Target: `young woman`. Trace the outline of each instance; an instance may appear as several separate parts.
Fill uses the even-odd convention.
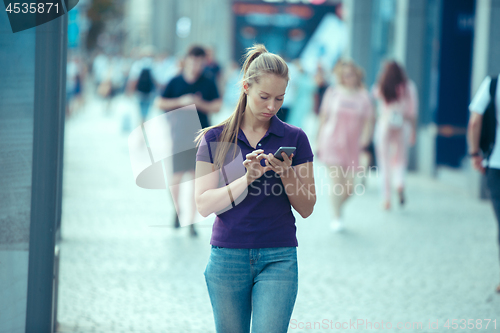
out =
[[[379,118],[375,138],[377,159],[382,181],[382,190],[384,201],[384,209],[389,210],[391,206],[391,174],[394,178],[401,206],[405,203],[404,188],[404,179],[407,165],[409,145],[414,145],[416,136],[416,122],[418,106],[417,93],[415,84],[407,78],[404,69],[393,60],[385,64],[377,84],[374,88],[374,95],[379,101]]]
[[[372,132],[374,113],[369,94],[362,84],[363,76],[362,70],[350,61],[340,60],[334,68],[337,83],[336,87],[329,87],[325,93],[320,109],[320,127],[318,133],[318,158],[330,168],[329,172],[334,184],[332,194],[335,218],[331,223],[331,228],[335,231],[343,230],[342,215],[342,207],[348,198],[353,194],[355,177],[358,172],[360,151],[369,145]]]
[[[200,134],[196,168],[195,197],[198,210],[203,217],[216,212],[216,217],[212,233],[210,258],[204,273],[213,310],[217,333],[240,333],[249,332],[252,317],[252,332],[287,332],[296,297],[298,285],[296,228],[291,206],[305,219],[311,214],[316,200],[313,172],[313,155],[307,137],[301,129],[287,124],[275,117],[282,104],[288,80],[288,67],[282,58],[267,51],[263,45],[256,45],[248,50],[243,68],[243,88],[236,109],[229,118],[218,125],[202,130]],[[297,148],[293,154],[282,153],[283,162],[272,155],[282,146]]]

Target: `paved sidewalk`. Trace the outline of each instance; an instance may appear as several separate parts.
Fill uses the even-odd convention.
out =
[[[328,228],[332,213],[327,195],[319,195],[314,214],[306,220],[297,218],[299,246],[299,292],[289,332],[368,332],[381,330],[361,328],[335,329],[335,323],[359,319],[393,324],[393,329],[385,331],[420,332],[494,332],[492,322],[487,330],[483,329],[452,330],[444,327],[445,319],[495,319],[500,327],[500,295],[492,293],[500,277],[496,239],[496,227],[491,208],[487,203],[472,199],[460,189],[415,175],[410,175],[408,183],[408,204],[404,210],[397,208],[390,212],[382,212],[376,178],[370,179],[366,192],[348,203],[345,214],[347,229],[343,234],[332,234]],[[194,332],[206,333],[215,332],[212,314],[203,274],[210,250],[211,220],[197,223],[199,236],[191,239],[187,228],[176,230],[171,227],[174,215],[170,194],[165,190],[146,190],[135,186],[129,159],[126,133],[122,133],[123,116],[134,111],[134,105],[121,97],[115,101],[113,113],[106,115],[99,100],[91,101],[85,109],[67,122],[65,140],[64,188],[58,320],[60,332],[171,332],[175,333]],[[394,330],[398,322],[423,322],[424,329]],[[436,330],[427,329],[428,323],[437,321],[440,327]],[[306,325],[318,322],[320,328],[306,329]],[[318,176],[317,183],[325,180]]]

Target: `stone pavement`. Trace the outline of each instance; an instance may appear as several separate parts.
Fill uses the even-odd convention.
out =
[[[345,213],[347,229],[343,234],[330,233],[331,210],[328,196],[319,189],[320,184],[328,184],[326,179],[318,174],[316,179],[319,195],[313,215],[306,220],[297,217],[299,248],[299,291],[289,332],[370,332],[374,331],[429,332],[494,332],[492,323],[485,330],[485,319],[495,319],[500,327],[500,295],[492,293],[500,277],[496,239],[496,226],[490,205],[472,198],[459,188],[413,174],[408,179],[408,207],[382,212],[376,177],[370,178],[365,193],[352,199],[347,205]],[[198,238],[188,237],[188,228],[172,229],[174,211],[170,194],[165,190],[146,190],[135,186],[128,155],[127,134],[122,132],[123,119],[129,114],[135,114],[134,104],[120,96],[114,103],[110,115],[103,111],[104,104],[97,100],[90,101],[85,109],[67,121],[65,138],[63,211],[58,318],[60,332],[171,332],[175,333],[194,332],[206,333],[215,332],[212,314],[203,274],[210,250],[211,219],[198,223]],[[446,319],[483,319],[482,328],[450,330],[444,326]],[[357,319],[368,320],[375,326],[371,329],[364,326],[336,329],[344,322]],[[424,328],[395,329],[398,322],[411,326],[415,322],[423,322]],[[438,323],[438,329],[428,329],[429,321]],[[384,321],[383,329],[375,329]],[[394,329],[386,329],[388,321]]]

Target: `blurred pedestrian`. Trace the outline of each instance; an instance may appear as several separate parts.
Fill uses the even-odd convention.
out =
[[[393,176],[401,206],[405,205],[405,176],[407,167],[409,147],[415,145],[416,137],[416,122],[418,114],[418,100],[416,86],[407,76],[403,68],[396,61],[388,61],[384,66],[377,83],[374,87],[373,95],[379,100],[379,116],[376,126],[375,140],[377,160],[380,171],[382,184],[383,208],[388,211],[391,207],[391,185]]]
[[[363,86],[363,71],[354,62],[347,60],[340,60],[333,69],[337,84],[328,88],[325,93],[320,108],[320,123],[317,146],[318,159],[327,165],[333,182],[333,189],[332,194],[334,213],[334,218],[330,225],[333,231],[339,231],[343,230],[342,209],[344,204],[353,193],[356,177],[359,170],[359,156],[361,151],[369,142],[372,121],[374,113],[368,91]]]
[[[106,103],[105,109],[107,110],[109,105],[110,97],[112,93],[112,80],[111,82],[112,74],[112,68],[110,58],[104,53],[100,52],[95,58],[93,64],[92,69],[95,85],[96,83],[96,89],[97,95],[103,99]]]
[[[224,82],[224,94],[223,94],[221,111],[211,119],[215,122],[213,123],[218,123],[224,120],[230,116],[236,107],[238,101],[241,88],[240,86],[242,78],[242,73],[240,65],[235,61],[231,61],[228,67],[224,72],[225,73]]]
[[[147,118],[151,104],[155,95],[156,89],[156,80],[154,74],[154,47],[150,46],[146,46],[141,51],[141,58],[133,63],[131,67],[128,79],[127,90],[128,94],[136,93],[139,102],[141,118],[142,122],[145,122]]]
[[[189,50],[183,62],[183,66],[181,74],[173,78],[167,85],[161,96],[156,100],[155,104],[161,109],[167,112],[176,109],[193,104],[195,104],[202,129],[209,126],[209,114],[218,112],[221,106],[221,100],[215,82],[203,75],[206,59],[206,54],[204,49],[200,46],[194,45]],[[173,162],[173,174],[169,181],[176,209],[180,214],[179,195],[179,187],[177,186],[185,175],[193,179],[196,161],[196,149],[192,149],[174,157]],[[181,118],[174,119],[170,125],[170,129],[173,144],[187,138],[195,139],[195,130],[190,134],[186,128],[187,124],[182,124],[182,116],[178,116]],[[180,227],[178,215],[176,213],[174,221],[174,228]],[[195,236],[196,232],[193,224],[190,224],[190,235]],[[194,222],[195,212],[195,205],[192,201],[192,216],[191,221]]]
[[[83,102],[83,85],[85,73],[85,70],[79,55],[73,54],[69,57],[67,65],[66,76],[67,74],[66,83],[66,116],[71,117],[77,109],[78,110],[82,106]]]
[[[99,89],[99,88],[105,79],[106,76],[108,72],[109,63],[109,59],[108,58],[103,52],[99,52],[94,59],[92,65],[92,74],[96,88]]]
[[[500,85],[497,84],[500,76],[492,78],[486,77],[480,86],[469,107],[470,115],[467,138],[472,165],[475,169],[486,175],[490,196],[497,222],[497,239],[500,247],[500,144],[498,144],[500,137]],[[500,283],[496,288],[496,292],[500,292]]]
[[[313,111],[314,105],[314,96],[317,89],[316,82],[303,68],[299,61],[294,61],[296,69],[297,69],[295,81],[296,85],[296,93],[295,100],[287,116],[287,123],[299,127],[304,128],[304,120],[309,113]]]
[[[289,78],[288,84],[286,90],[286,94],[287,98],[283,100],[283,104],[277,114],[277,116],[281,121],[287,122],[289,113],[291,108],[294,104],[296,100],[297,91],[297,87],[298,71],[296,67],[295,63],[287,61],[288,68]]]
[[[315,97],[315,102],[314,111],[316,115],[319,115],[319,111],[321,102],[326,91],[329,85],[327,76],[323,67],[320,62],[319,64],[318,62],[317,70],[314,78],[316,82],[317,90]]]
[[[171,79],[179,74],[180,70],[177,59],[173,56],[167,53],[165,53],[158,58],[155,63],[154,70],[154,76],[156,79],[158,86],[158,91],[163,92],[166,86]]]
[[[207,48],[205,49],[206,53],[206,61],[205,65],[204,74],[207,78],[213,80],[216,84],[219,90],[221,89],[222,70],[221,67],[217,61],[216,60],[215,56],[215,52],[213,48]]]
[[[283,122],[275,116],[282,104],[288,80],[288,67],[281,57],[268,52],[263,45],[256,45],[248,50],[245,60],[243,86],[237,107],[229,118],[220,124],[204,130],[197,139],[201,140],[197,156],[195,193],[198,211],[205,217],[212,213],[217,213],[211,239],[211,255],[204,273],[214,314],[216,333],[248,333],[252,324],[252,332],[265,332],[282,333],[287,332],[298,289],[297,243],[295,221],[291,206],[305,219],[312,213],[316,198],[314,187],[313,166],[313,156],[306,134],[300,129]],[[293,146],[297,149],[292,155],[282,154],[283,162],[272,155],[281,146]],[[233,158],[238,150],[244,157],[239,161]],[[227,178],[221,180],[218,171]],[[222,187],[218,187],[220,179]]]
[[[111,59],[112,75],[111,73],[112,91],[113,89],[112,95],[115,96],[122,94],[126,91],[127,77],[129,70],[128,61],[121,55],[117,54]]]

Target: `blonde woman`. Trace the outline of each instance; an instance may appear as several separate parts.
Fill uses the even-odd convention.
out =
[[[328,88],[323,98],[320,108],[320,124],[317,147],[318,158],[329,167],[329,174],[333,182],[333,187],[331,191],[334,211],[334,218],[331,224],[332,230],[339,231],[343,230],[342,211],[343,206],[349,197],[353,194],[355,177],[359,170],[359,154],[369,144],[373,125],[374,113],[368,91],[363,87],[363,72],[353,61],[340,60],[333,69],[337,84]]]
[[[203,130],[198,138],[200,142],[197,156],[196,169],[195,196],[198,211],[205,217],[214,212],[217,216],[212,230],[210,259],[204,272],[218,333],[249,333],[251,323],[253,332],[287,332],[297,293],[298,279],[296,226],[292,207],[305,219],[311,214],[316,200],[313,172],[313,154],[306,134],[299,128],[283,122],[275,116],[282,105],[288,81],[288,68],[283,58],[268,52],[263,45],[256,45],[248,50],[243,68],[243,85],[238,104],[231,116],[220,124]],[[295,153],[289,155],[282,153],[281,160],[272,155],[282,146],[296,147]]]

